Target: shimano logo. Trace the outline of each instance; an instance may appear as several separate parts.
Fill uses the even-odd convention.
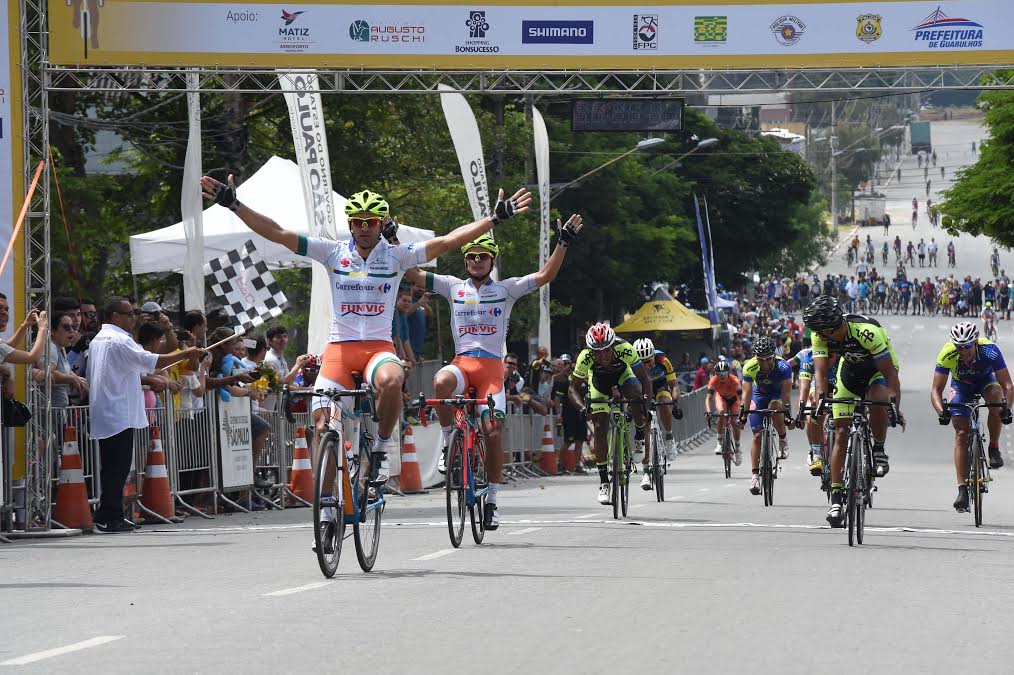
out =
[[[529,44],[592,44],[594,40],[594,23],[590,21],[522,21],[522,42]]]

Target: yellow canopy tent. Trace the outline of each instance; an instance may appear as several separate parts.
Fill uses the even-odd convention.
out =
[[[695,313],[675,299],[664,300],[660,299],[654,299],[647,302],[620,325],[613,329],[619,333],[630,333],[660,331],[672,331],[711,330],[712,326],[709,320]]]

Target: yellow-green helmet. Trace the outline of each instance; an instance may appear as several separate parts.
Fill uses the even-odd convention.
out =
[[[461,252],[465,253],[470,249],[478,247],[484,249],[489,252],[495,257],[498,256],[499,248],[494,239],[490,234],[487,233],[482,235],[475,240],[461,247]]]
[[[389,205],[382,195],[372,192],[368,190],[364,190],[349,197],[345,205],[345,213],[348,215],[367,213],[381,217],[385,217],[389,215]]]

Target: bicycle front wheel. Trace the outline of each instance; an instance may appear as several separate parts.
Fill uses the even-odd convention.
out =
[[[978,432],[974,432],[971,439],[970,456],[970,475],[969,496],[972,501],[975,525],[977,527],[981,527],[982,519],[982,499],[983,473],[982,466],[983,462],[981,437]]]
[[[466,505],[465,484],[465,475],[463,461],[463,446],[464,440],[460,429],[456,428],[452,433],[449,445],[448,456],[446,460],[445,489],[446,508],[448,529],[452,546],[456,548],[460,546],[463,538]]]
[[[845,508],[849,546],[855,546],[856,520],[856,505],[862,499],[859,495],[859,455],[862,451],[862,438],[857,434],[853,434],[849,441],[846,459],[845,494],[846,503]]]
[[[353,525],[354,540],[357,557],[361,569],[365,572],[371,571],[376,561],[379,545],[383,505],[378,503],[382,496],[382,487],[371,488],[366,480],[358,484],[358,501],[359,517]],[[376,468],[371,460],[370,476],[375,475]],[[362,442],[360,447],[367,447]]]
[[[766,507],[773,504],[773,485],[771,455],[772,449],[771,432],[770,428],[766,428],[762,434],[761,457],[761,478],[762,490],[764,497],[764,504]]]
[[[484,442],[482,436],[478,435],[476,439],[476,444],[472,451],[472,457],[470,461],[470,469],[472,477],[472,486],[476,494],[488,487],[489,483],[487,474]],[[482,496],[477,496],[474,504],[468,507],[472,534],[475,544],[481,544],[484,538],[485,531],[484,524],[484,509],[486,502],[486,497],[484,493]]]
[[[661,449],[662,438],[657,428],[652,430],[651,439],[652,446],[651,451],[651,465],[652,479],[657,501],[664,502],[664,487],[665,465],[666,460],[663,456]]]
[[[723,436],[723,458],[725,477],[727,479],[731,478],[731,470],[733,461],[734,447],[734,443],[731,432],[727,425],[732,423],[728,421]]]
[[[615,427],[611,427],[609,434],[609,443],[608,447],[611,477],[610,492],[610,497],[614,519],[619,519],[620,515],[620,502],[621,496],[620,491],[621,487],[620,480],[620,456],[621,450],[618,431]]]
[[[336,572],[338,565],[345,533],[343,474],[341,458],[343,453],[339,435],[329,431],[320,438],[314,488],[313,513],[315,551],[320,568],[325,577],[332,578]],[[330,480],[324,480],[329,459],[334,468],[334,477]]]
[[[621,516],[627,517],[629,502],[629,478],[632,472],[632,450],[629,446],[629,436],[624,433],[621,437],[622,456],[620,464],[623,473],[620,482],[621,508]]]

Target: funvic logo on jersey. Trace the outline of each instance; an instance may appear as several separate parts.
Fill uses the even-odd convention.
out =
[[[342,316],[350,314],[361,316],[377,316],[383,314],[386,306],[382,303],[341,303],[340,310]]]
[[[945,49],[978,48],[983,46],[983,25],[968,19],[947,16],[939,6],[934,12],[912,29],[915,33],[915,42],[925,42],[928,49]]]
[[[522,20],[522,42],[528,44],[594,44],[594,21],[566,21],[560,20],[538,21]]]
[[[638,50],[642,50],[647,49],[654,50],[658,48],[658,42],[659,16],[656,14],[641,15],[636,13],[633,17],[633,49]]]
[[[497,326],[485,324],[477,324],[475,325],[464,325],[458,327],[459,336],[464,335],[494,335],[497,331]]]

